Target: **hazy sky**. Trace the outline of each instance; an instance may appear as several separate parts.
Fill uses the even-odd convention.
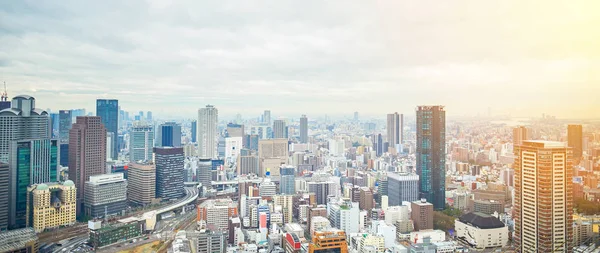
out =
[[[25,94],[36,96],[38,107],[57,109],[84,108],[95,111],[95,98],[118,98],[123,109],[130,111],[152,110],[156,115],[194,117],[198,108],[210,103],[215,105],[223,116],[240,113],[245,117],[253,117],[265,109],[271,109],[273,115],[299,115],[348,114],[358,110],[362,115],[382,115],[395,111],[414,115],[415,106],[421,104],[443,104],[451,115],[485,114],[490,106],[493,114],[508,113],[517,116],[553,114],[559,117],[600,117],[600,4],[597,0],[581,1],[532,1],[514,0],[492,1],[285,1],[281,0],[265,1],[6,1],[0,5],[0,79],[7,82],[10,96]]]

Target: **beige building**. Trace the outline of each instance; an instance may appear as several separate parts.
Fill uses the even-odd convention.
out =
[[[455,220],[455,224],[456,236],[469,244],[476,249],[481,249],[497,247],[502,247],[508,244],[509,232],[508,227],[497,218],[490,215],[478,212],[472,212],[463,215],[458,219]]]
[[[287,223],[293,222],[292,217],[293,219],[293,204],[294,206],[293,200],[293,196],[295,195],[277,195],[273,196],[273,203],[277,206],[281,206],[282,208],[282,212],[284,216],[284,222]]]
[[[73,181],[68,180],[61,184],[59,183],[38,184],[28,187],[27,213],[26,222],[28,227],[33,227],[36,233],[43,232],[45,229],[76,224],[76,218],[77,190]]]
[[[155,198],[156,178],[156,172],[155,165],[151,164],[140,164],[134,163],[130,165],[128,171],[128,185],[127,189],[129,201],[135,203],[142,205],[150,204]]]
[[[414,223],[414,230],[417,231],[425,230],[429,230],[433,229],[433,215],[434,209],[433,204],[429,203],[424,199],[417,201],[411,202],[411,218]]]
[[[260,172],[263,176],[267,168],[269,168],[272,176],[279,176],[279,168],[282,164],[286,164],[288,161],[289,150],[288,149],[288,139],[263,139],[259,140],[258,151],[260,162]]]
[[[377,253],[378,252],[385,252],[385,238],[382,236],[378,236],[370,235],[370,234],[366,236],[362,236],[360,241],[359,252],[367,252],[367,247],[371,246],[375,248]]]
[[[515,189],[514,198],[515,240],[517,251],[526,252],[572,252],[573,234],[573,211],[572,168],[573,150],[563,142],[541,141],[530,141],[524,140],[521,145],[514,146],[515,160]]]

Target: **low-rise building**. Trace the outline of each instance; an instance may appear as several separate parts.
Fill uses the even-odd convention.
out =
[[[42,232],[48,228],[53,228],[75,224],[76,220],[76,202],[77,190],[73,181],[68,180],[63,183],[36,184],[28,187],[27,203],[27,213],[26,222],[27,226],[33,227],[36,233]]]
[[[223,231],[217,231],[203,230],[197,233],[197,238],[196,242],[197,242],[196,252],[219,253],[223,253],[227,252],[227,232]]]
[[[455,221],[456,236],[473,247],[478,249],[482,249],[494,247],[504,247],[508,242],[508,237],[509,235],[508,228],[504,223],[494,216],[476,212],[472,212],[464,215]]]
[[[89,235],[89,241],[93,248],[100,248],[119,242],[125,241],[142,236],[145,229],[145,223],[143,220],[133,219],[127,219],[114,224],[102,226],[101,221],[88,221]]]

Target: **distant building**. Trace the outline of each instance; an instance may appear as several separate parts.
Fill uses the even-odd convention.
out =
[[[300,119],[300,137],[299,139],[300,143],[308,143],[308,121],[306,115],[302,115]]]
[[[370,189],[371,188],[366,187],[362,187],[360,188],[359,199],[359,206],[361,210],[365,210],[370,211],[374,208],[374,203],[373,194]]]
[[[68,180],[61,184],[57,183],[39,184],[32,185],[28,189],[27,204],[28,202],[26,222],[28,227],[33,227],[37,234],[48,228],[56,228],[62,226],[73,225],[76,221],[76,198],[77,190],[73,181]]]
[[[9,221],[9,193],[10,187],[9,176],[9,172],[10,168],[8,164],[0,162],[0,196],[5,196],[0,199],[0,231],[4,231],[8,229]]]
[[[197,240],[196,238],[197,243],[196,252],[225,253],[227,252],[227,239],[228,233],[225,231],[219,231],[203,230],[197,233]]]
[[[146,205],[151,203],[155,199],[156,185],[156,169],[154,165],[148,164],[140,164],[134,163],[129,165],[128,174],[128,201],[141,205]]]
[[[504,206],[499,202],[492,200],[474,200],[474,207],[473,211],[482,213],[490,215],[494,214],[495,211],[499,214],[505,213],[504,212]]]
[[[423,198],[422,200],[411,202],[411,218],[414,224],[415,231],[428,230],[433,229],[433,218],[434,206],[430,203],[426,202]]]
[[[416,171],[419,176],[420,184],[419,183],[421,198],[426,198],[428,202],[432,203],[436,210],[441,210],[445,208],[445,182],[446,178],[445,173],[445,161],[446,153],[445,148],[446,116],[445,111],[443,106],[419,106],[417,109],[416,126],[417,130],[416,155]]]
[[[72,124],[72,117],[71,110],[60,110],[59,113],[59,134],[58,138],[61,144],[68,144],[69,142],[69,132],[71,128]]]
[[[197,121],[195,120],[191,122],[191,141],[192,143],[196,143],[197,141]]]
[[[153,126],[140,122],[136,122],[130,131],[129,148],[129,158],[131,162],[148,162],[152,161],[152,150],[154,146],[154,130]]]
[[[280,194],[294,194],[296,193],[295,188],[295,168],[292,166],[284,166],[280,168]]]
[[[0,233],[0,252],[21,253],[37,253],[39,246],[38,241],[38,237],[36,233],[33,228],[26,228],[18,229],[7,231]]]
[[[232,217],[238,216],[237,204],[230,199],[210,199],[206,200],[199,205],[197,209],[197,221],[207,224],[207,229],[214,231],[223,231],[227,230],[228,226],[228,220]]]
[[[578,160],[582,159],[583,153],[583,136],[582,125],[568,125],[568,146],[572,148],[573,150],[573,159]]]
[[[288,137],[288,130],[286,124],[284,120],[274,120],[273,123],[273,138],[276,139],[287,139]]]
[[[244,135],[244,125],[231,123],[228,123],[227,126],[227,132],[228,136],[226,137],[243,137]]]
[[[389,206],[397,206],[402,205],[403,202],[411,202],[415,201],[419,199],[419,176],[415,174],[401,173],[400,174],[394,173],[387,173],[387,183],[381,184],[382,190],[387,189],[388,202]]]
[[[181,126],[174,122],[165,122],[167,123],[160,124],[157,129],[156,136],[156,140],[155,147],[182,147],[181,140],[182,140],[181,135]]]
[[[238,175],[243,175],[254,174],[258,175],[260,173],[259,164],[259,158],[256,156],[240,156],[237,165],[237,171]]]
[[[528,140],[531,136],[530,137],[529,131],[526,127],[522,126],[519,126],[513,129],[513,145],[521,145],[524,140]]]
[[[114,99],[97,99],[96,104],[96,116],[100,117],[102,123],[106,129],[106,132],[112,132],[116,136],[118,135],[119,115],[119,109],[118,100]],[[118,151],[116,141],[116,137],[110,146],[114,148],[112,152],[111,159],[116,160],[118,159]]]
[[[182,197],[184,194],[184,160],[185,160],[183,148],[179,147],[154,147],[156,174],[156,197],[163,199],[174,199]]]
[[[199,150],[200,157],[205,158],[216,158],[218,154],[217,151],[217,141],[216,137],[218,129],[217,130],[218,120],[218,110],[212,105],[208,105],[204,108],[199,109],[198,114],[198,134],[197,134]]]
[[[197,179],[197,181],[202,184],[202,186],[206,188],[206,189],[210,189],[212,188],[211,179],[211,175],[212,159],[206,158],[201,158],[198,160],[196,173]]]
[[[403,140],[403,114],[399,114],[396,112],[397,113],[388,114],[387,117],[387,140],[390,146],[396,149],[397,145],[402,144]]]
[[[455,221],[455,229],[457,237],[471,246],[477,249],[483,249],[497,247],[502,247],[508,244],[509,237],[509,232],[508,227],[497,218],[493,216],[477,212],[472,212],[463,215]]]
[[[113,174],[106,174],[91,176],[89,180],[86,183],[84,205],[84,211],[86,215],[93,218],[104,217],[107,215],[122,215],[123,211],[127,209],[127,181],[124,177],[123,173],[115,173]]]

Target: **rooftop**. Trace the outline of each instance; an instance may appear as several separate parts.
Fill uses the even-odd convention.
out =
[[[532,144],[538,144],[534,146],[539,146],[545,148],[566,148],[567,146],[568,145],[564,142],[553,141],[537,140],[525,140],[527,141],[523,141],[523,145],[528,146],[529,143],[531,147],[531,143]]]
[[[0,241],[3,241],[0,245],[0,252],[10,252],[15,250],[24,248],[27,244],[33,241],[37,241],[38,238],[33,228],[22,228],[24,229],[19,229],[1,232],[0,233]]]
[[[462,215],[458,220],[466,224],[469,224],[475,227],[482,229],[488,229],[501,228],[505,226],[505,224],[497,218],[493,216],[478,212],[473,212]]]

